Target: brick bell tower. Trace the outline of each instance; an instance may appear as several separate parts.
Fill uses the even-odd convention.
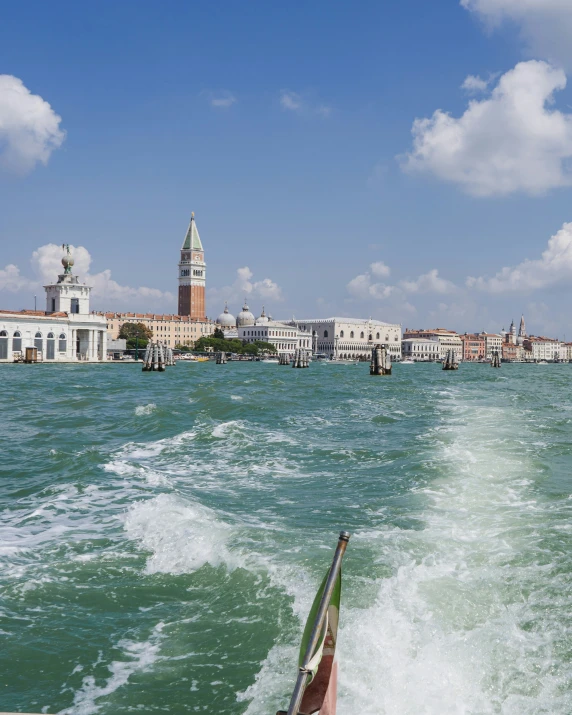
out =
[[[181,256],[179,266],[178,314],[182,316],[189,316],[193,319],[206,320],[205,294],[206,280],[206,264],[204,260],[204,251],[196,224],[193,211],[187,232],[181,250]]]

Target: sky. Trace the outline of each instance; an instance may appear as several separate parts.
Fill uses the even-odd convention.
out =
[[[447,327],[463,332],[498,331],[524,313],[529,332],[572,339],[572,93],[566,79],[572,72],[572,3],[568,0],[413,0],[267,3],[123,0],[92,3],[33,1],[3,4],[0,26],[0,308],[16,310],[44,305],[43,285],[56,279],[63,242],[73,245],[77,273],[91,285],[94,310],[176,312],[178,254],[193,210],[207,256],[207,314],[215,318],[227,302],[235,315],[245,299],[256,315],[264,307],[274,318],[370,317],[411,327]]]

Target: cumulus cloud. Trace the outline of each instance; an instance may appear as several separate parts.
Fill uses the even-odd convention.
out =
[[[32,170],[38,163],[47,164],[52,152],[61,146],[66,134],[60,127],[61,117],[56,114],[48,102],[38,95],[34,95],[25,86],[21,80],[11,75],[0,75],[0,167],[10,171],[23,174]]]
[[[208,90],[204,92],[211,107],[219,109],[227,109],[229,108],[238,101],[237,97],[231,92],[227,90],[220,90],[216,91],[212,90]]]
[[[38,286],[35,282],[21,275],[19,268],[13,264],[7,264],[4,269],[0,269],[0,291],[6,291],[16,293],[25,290],[33,290]]]
[[[528,292],[553,286],[564,282],[569,283],[572,279],[572,223],[565,223],[559,231],[549,239],[546,249],[539,259],[532,260],[528,259],[513,267],[505,267],[493,277],[469,277],[466,281],[467,287],[495,294],[509,292]]]
[[[412,131],[414,139],[413,150],[402,160],[404,170],[431,173],[441,179],[455,183],[471,194],[478,196],[504,195],[520,191],[530,194],[540,194],[550,189],[570,185],[572,181],[570,162],[572,155],[572,115],[550,108],[554,93],[566,86],[565,72],[541,61],[522,62],[502,76],[490,96],[480,101],[472,100],[464,114],[458,119],[439,109],[429,118],[415,120]]]
[[[457,289],[454,283],[440,277],[437,269],[432,269],[427,273],[419,276],[416,280],[412,281],[405,280],[401,281],[400,285],[407,293],[426,293],[447,294],[455,292]]]
[[[378,261],[370,264],[370,269],[372,274],[379,277],[388,277],[390,274],[390,268],[382,261]]]
[[[323,117],[327,117],[331,114],[332,108],[326,105],[314,102],[311,99],[296,92],[288,90],[282,90],[280,94],[280,104],[284,110],[293,112],[302,115],[319,115]]]
[[[474,13],[484,21],[491,30],[507,21],[517,24],[530,52],[538,56],[572,68],[572,47],[570,41],[572,34],[572,3],[568,0],[461,0],[461,6]]]
[[[349,294],[354,298],[362,300],[371,299],[383,300],[391,297],[405,300],[408,294],[424,294],[428,293],[443,294],[453,293],[457,290],[456,286],[451,282],[440,277],[437,269],[433,269],[414,280],[401,280],[395,285],[390,285],[379,279],[388,277],[391,269],[381,261],[370,264],[369,270],[353,278],[346,286]]]
[[[70,246],[74,261],[73,273],[78,275],[81,281],[92,287],[91,295],[95,306],[111,310],[131,308],[141,310],[158,310],[171,306],[174,302],[174,295],[157,289],[145,287],[134,287],[122,285],[112,278],[110,268],[94,274],[89,273],[92,259],[88,250],[81,246],[76,247]],[[18,267],[10,264],[0,271],[0,290],[15,292],[41,289],[42,285],[54,282],[63,270],[61,259],[63,254],[62,247],[55,244],[45,244],[32,253],[31,265],[36,278],[32,279],[22,276]]]
[[[479,76],[469,75],[465,79],[461,87],[463,89],[470,94],[476,94],[485,92],[488,88],[493,78],[494,77],[490,77],[486,80]]]
[[[231,285],[220,288],[211,288],[208,292],[211,303],[216,302],[221,304],[226,301],[231,304],[238,304],[246,298],[247,300],[254,299],[265,300],[271,302],[279,302],[283,300],[282,290],[278,284],[269,278],[265,278],[258,281],[252,281],[253,273],[247,265],[236,270],[236,279]]]

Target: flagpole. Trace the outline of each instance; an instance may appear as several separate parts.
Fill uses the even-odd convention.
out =
[[[291,699],[287,715],[298,715],[300,707],[310,674],[308,667],[314,653],[323,628],[323,624],[341,566],[342,561],[350,536],[349,532],[341,531],[331,567],[321,599],[304,657],[300,667],[295,687]]]

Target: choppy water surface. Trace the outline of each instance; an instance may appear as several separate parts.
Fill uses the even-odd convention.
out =
[[[572,460],[572,365],[462,366],[458,373],[446,373],[434,365],[396,366],[390,378],[369,378],[367,366],[312,365],[309,370],[293,370],[276,364],[180,364],[163,374],[143,374],[137,366],[0,366],[2,393],[0,508],[0,710],[57,713],[194,713],[267,715],[287,705],[303,621],[342,527],[353,532],[345,563],[340,642],[340,715],[565,714],[572,712]]]

